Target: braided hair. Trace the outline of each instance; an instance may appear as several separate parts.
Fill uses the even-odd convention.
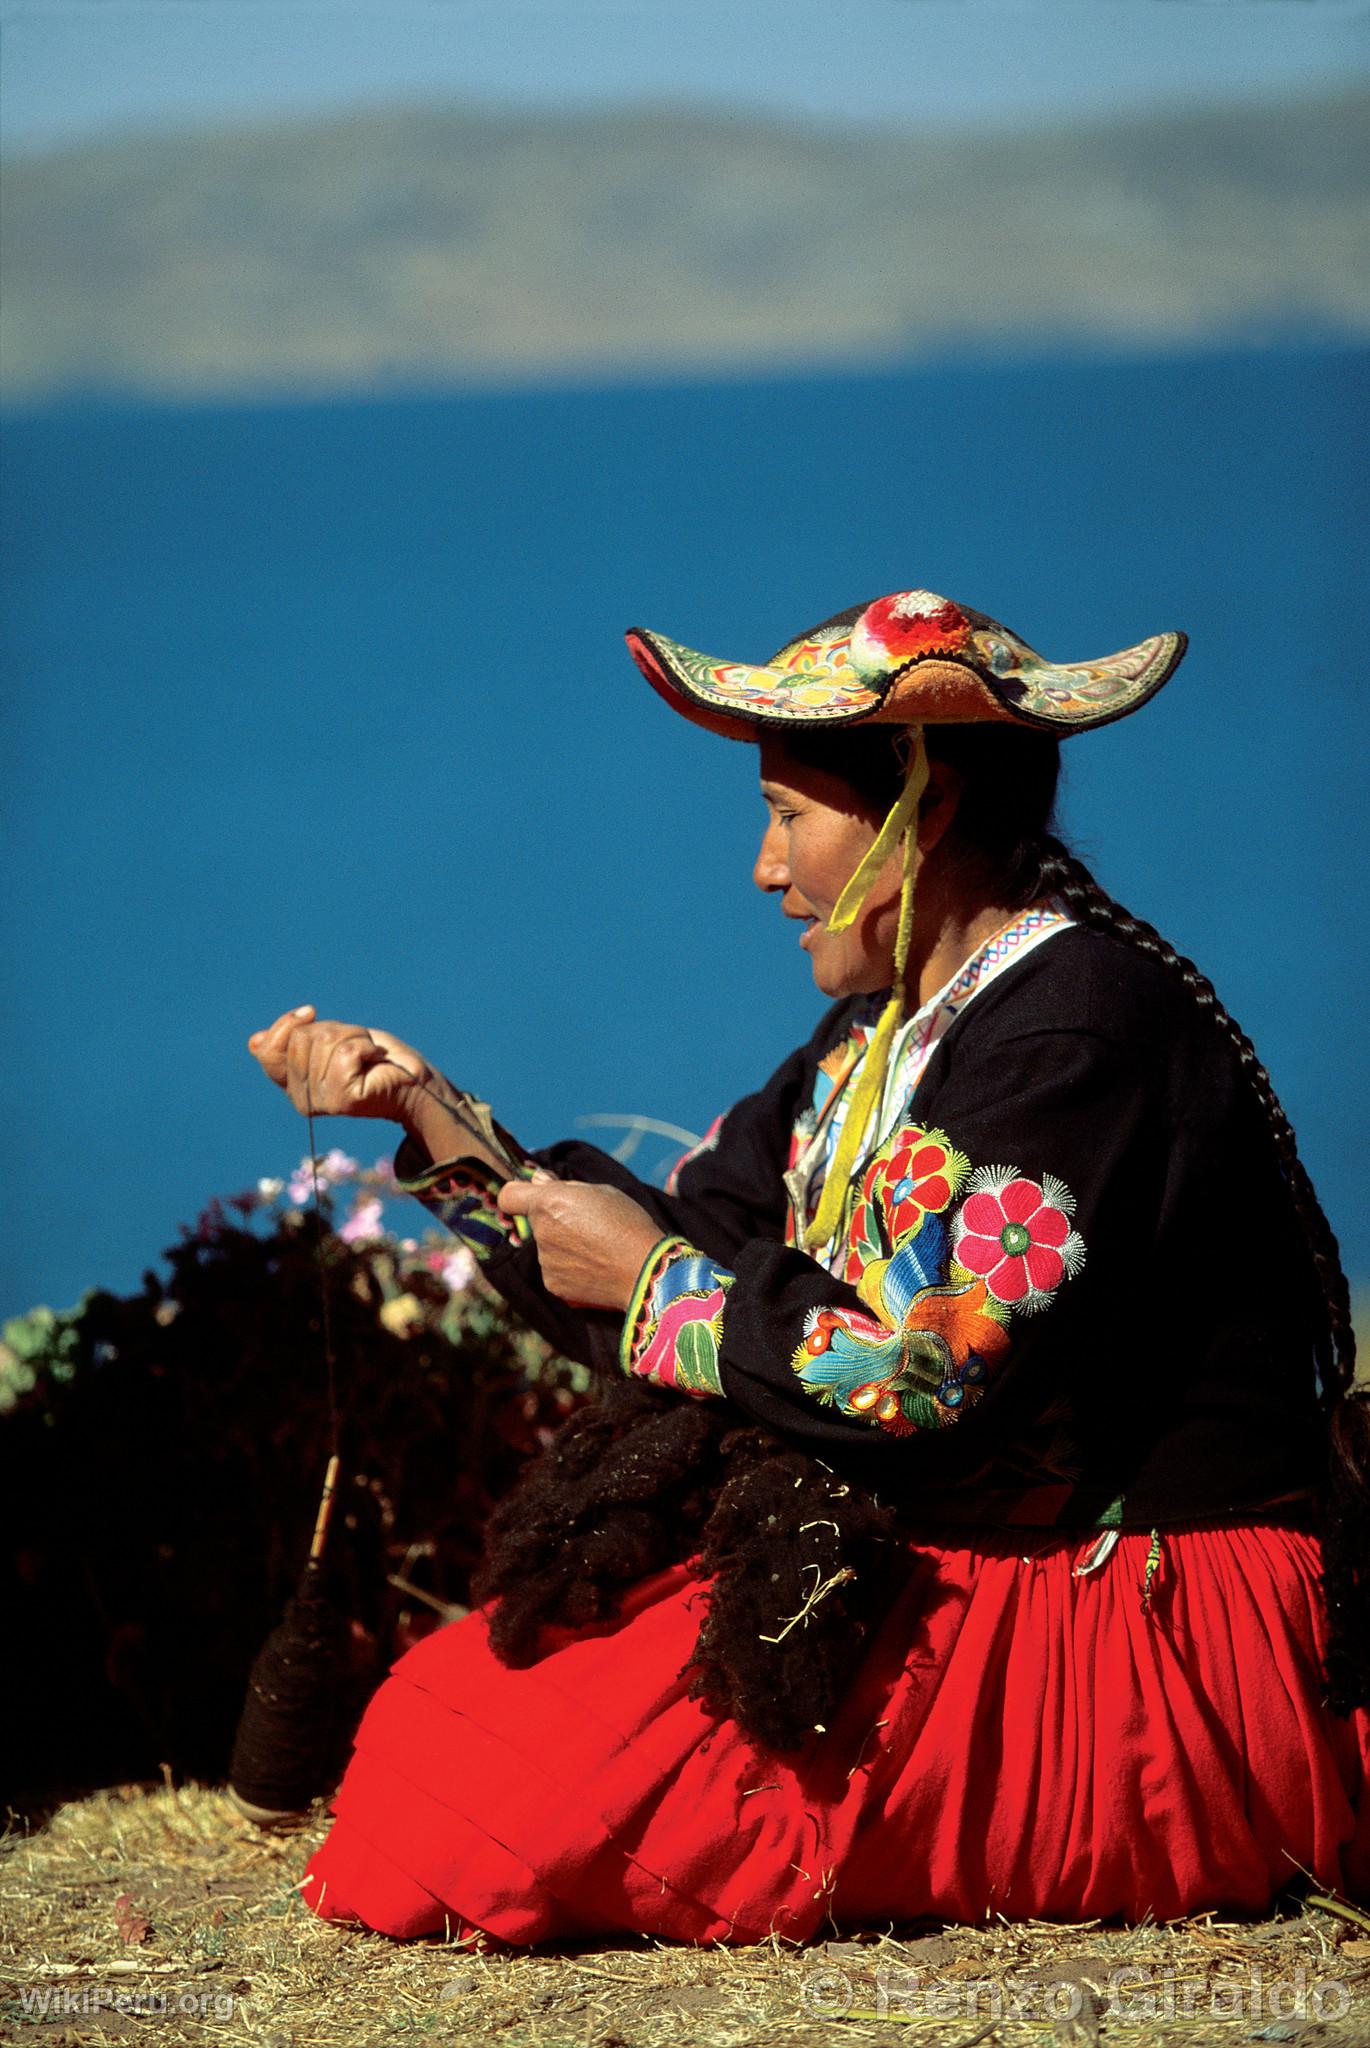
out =
[[[1370,1408],[1366,1391],[1354,1389],[1356,1348],[1349,1289],[1336,1239],[1299,1153],[1293,1128],[1250,1038],[1225,1008],[1208,978],[1151,925],[1116,903],[1058,839],[1046,833],[1041,840],[1038,893],[1057,898],[1077,922],[1105,931],[1161,963],[1179,978],[1191,999],[1229,1043],[1265,1120],[1316,1278],[1323,1309],[1321,1324],[1314,1332],[1314,1353],[1328,1435],[1328,1461],[1320,1500],[1329,1636],[1326,1667],[1330,1704],[1341,1715],[1370,1700]]]
[[[549,1624],[579,1626],[611,1614],[628,1583],[678,1560],[712,1580],[708,1609],[691,1663],[693,1692],[712,1712],[733,1718],[759,1746],[781,1754],[801,1748],[832,1717],[859,1652],[908,1561],[894,1515],[856,1485],[839,1485],[825,1465],[758,1427],[738,1427],[726,1404],[687,1402],[641,1382],[617,1381],[591,1407],[572,1416],[491,1519],[477,1597],[501,1600],[490,1621],[492,1646],[508,1663],[527,1664],[540,1654]],[[1355,1346],[1348,1287],[1334,1236],[1297,1149],[1294,1132],[1254,1048],[1200,971],[1154,929],[1113,900],[1052,830],[1060,748],[1054,736],[1010,726],[929,727],[927,750],[964,779],[943,857],[983,876],[1008,908],[1054,897],[1077,922],[1105,932],[1163,964],[1229,1044],[1264,1117],[1318,1285],[1321,1311],[1313,1348],[1327,1430],[1327,1463],[1319,1493],[1329,1631],[1326,1668],[1330,1706],[1341,1715],[1370,1700],[1370,1400],[1354,1388]],[[866,726],[786,737],[792,758],[840,777],[875,814],[886,811],[903,785],[903,759],[891,729]]]

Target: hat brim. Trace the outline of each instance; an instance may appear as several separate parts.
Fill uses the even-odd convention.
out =
[[[965,613],[969,627],[953,656],[938,647],[876,670],[854,658],[851,627],[820,630],[788,645],[772,662],[761,666],[718,660],[647,629],[631,628],[626,641],[638,668],[669,703],[693,722],[722,736],[753,741],[766,729],[833,727],[861,722],[906,724],[998,722],[1055,732],[1060,737],[1110,724],[1136,710],[1164,685],[1184,655],[1188,640],[1182,632],[1161,633],[1112,655],[1080,663],[1050,664],[1016,636],[983,615]]]

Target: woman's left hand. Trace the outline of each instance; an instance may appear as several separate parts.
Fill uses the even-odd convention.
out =
[[[498,1203],[504,1215],[527,1215],[535,1239],[543,1281],[549,1291],[572,1306],[626,1310],[649,1251],[667,1234],[638,1204],[619,1190],[602,1185],[565,1182],[536,1174],[531,1180],[512,1180],[499,1191]]]

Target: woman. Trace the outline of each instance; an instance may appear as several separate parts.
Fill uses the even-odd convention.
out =
[[[733,1943],[919,1917],[1171,1917],[1209,1907],[1262,1909],[1300,1873],[1355,1892],[1370,1886],[1370,1607],[1365,1580],[1367,1428],[1338,1253],[1264,1069],[1199,972],[1106,896],[1049,831],[1061,737],[1126,715],[1163,685],[1185,650],[1172,633],[1092,664],[1051,665],[992,619],[920,590],[843,612],[756,667],[714,661],[653,633],[628,636],[638,666],[683,714],[725,735],[758,740],[768,821],[754,880],[777,897],[833,1006],[807,1045],[718,1123],[660,1193],[593,1148],[565,1143],[512,1166],[502,1133],[407,1045],[297,1009],[251,1043],[298,1106],[402,1123],[401,1179],[483,1258],[488,1278],[557,1346],[604,1368],[603,1400],[573,1419],[493,1519],[478,1614],[418,1644],[375,1695],[304,1893],[317,1912],[403,1936],[463,1926],[517,1943],[617,1931]]]

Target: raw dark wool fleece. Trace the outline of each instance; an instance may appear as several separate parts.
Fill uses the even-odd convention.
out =
[[[520,1668],[537,1660],[547,1625],[579,1626],[611,1616],[625,1585],[682,1559],[714,1584],[692,1662],[692,1692],[716,1715],[733,1717],[760,1748],[777,1753],[798,1750],[834,1713],[872,1620],[884,1609],[898,1549],[894,1519],[869,1496],[836,1480],[826,1467],[759,1428],[738,1428],[722,1404],[687,1401],[641,1382],[607,1382],[593,1405],[571,1416],[491,1517],[476,1596],[498,1600],[490,1621],[491,1645],[504,1662]],[[809,1606],[816,1589],[831,1588]]]

